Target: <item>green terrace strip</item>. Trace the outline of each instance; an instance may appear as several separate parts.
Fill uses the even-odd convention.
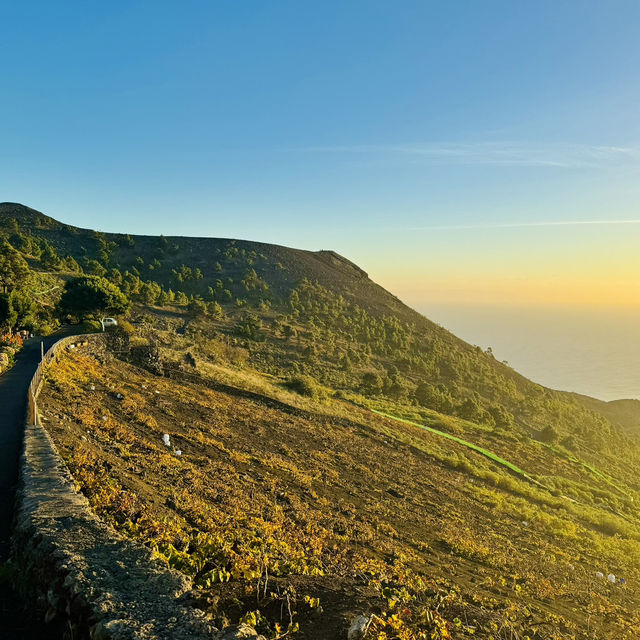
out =
[[[549,443],[539,443],[552,451],[557,455],[566,459],[578,465],[580,465],[595,476],[622,494],[627,497],[632,497],[628,492],[617,484],[609,477],[589,464],[566,452],[562,451]]]
[[[418,427],[427,431],[458,443],[483,455],[539,486],[544,486],[521,469],[512,463],[495,454],[488,450],[478,446],[463,439],[437,429],[373,409],[369,409],[374,413],[393,420]]]

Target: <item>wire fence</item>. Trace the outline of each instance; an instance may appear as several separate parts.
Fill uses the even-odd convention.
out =
[[[41,388],[43,377],[47,367],[54,364],[57,354],[62,350],[68,348],[74,348],[78,346],[86,346],[91,336],[83,335],[75,335],[63,338],[54,343],[42,356],[41,360],[33,376],[28,390],[27,405],[27,421],[29,425],[34,425],[38,424],[38,417],[37,398]]]

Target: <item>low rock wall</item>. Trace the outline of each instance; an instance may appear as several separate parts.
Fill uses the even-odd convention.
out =
[[[0,348],[0,374],[9,368],[13,358],[17,350],[11,347],[5,346]]]
[[[191,590],[191,584],[187,578],[154,558],[150,550],[140,544],[123,538],[96,517],[85,497],[76,491],[75,482],[46,430],[39,424],[26,424],[20,480],[17,494],[12,557],[16,572],[18,589],[32,604],[35,615],[45,615],[46,622],[59,627],[66,638],[98,640],[194,640],[229,637],[228,633],[218,634],[201,611],[181,604],[180,598]],[[55,365],[55,344],[47,360]],[[70,342],[66,339],[63,348],[69,348]]]

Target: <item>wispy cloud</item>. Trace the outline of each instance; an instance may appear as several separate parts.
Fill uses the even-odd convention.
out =
[[[533,143],[513,141],[473,142],[472,143],[440,142],[412,144],[322,146],[291,149],[300,152],[362,155],[382,157],[386,156],[403,157],[415,161],[419,160],[433,164],[456,164],[554,167],[563,168],[601,167],[632,164],[640,166],[640,147],[631,146],[627,147],[553,143]]]
[[[576,226],[611,225],[640,225],[640,219],[621,219],[619,220],[577,220],[555,221],[516,222],[508,223],[462,224],[421,226],[409,228],[410,231],[431,230],[461,230],[515,228],[540,227]]]

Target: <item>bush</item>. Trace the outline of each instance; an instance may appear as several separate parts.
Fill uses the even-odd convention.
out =
[[[80,331],[85,333],[100,332],[102,331],[102,324],[98,321],[86,319],[79,326]]]
[[[382,380],[377,372],[370,371],[363,374],[360,387],[364,395],[370,396],[379,394],[382,389]]]
[[[6,346],[18,350],[22,347],[23,343],[22,339],[19,335],[15,334],[10,334],[0,334],[0,347]]]
[[[317,399],[322,398],[326,396],[324,389],[311,377],[307,375],[298,375],[290,377],[284,384],[287,388],[301,395]]]
[[[251,340],[258,341],[264,341],[264,335],[262,331],[262,325],[261,321],[257,316],[250,314],[245,314],[238,324],[237,324],[235,329],[236,333]]]
[[[552,426],[548,425],[540,432],[539,437],[540,441],[547,444],[553,444],[557,443],[560,437],[556,429]]]
[[[50,335],[54,332],[55,329],[50,324],[46,323],[45,324],[41,324],[38,328],[38,332],[41,336],[46,337]]]
[[[118,328],[122,331],[129,335],[130,335],[134,334],[135,330],[132,324],[126,320],[120,319],[118,321]]]

